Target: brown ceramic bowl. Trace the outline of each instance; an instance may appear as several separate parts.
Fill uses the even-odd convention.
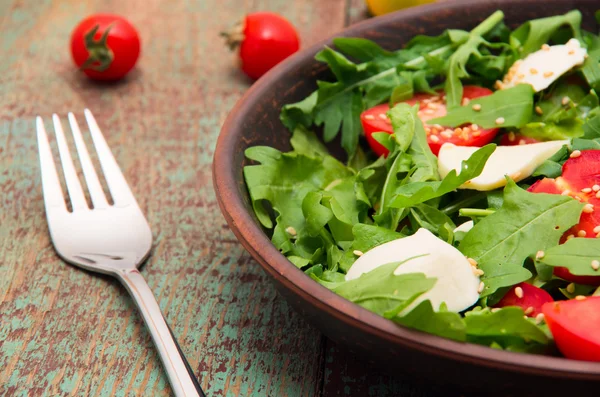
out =
[[[300,52],[276,67],[252,86],[231,112],[222,129],[217,144],[213,166],[214,185],[221,209],[229,225],[239,240],[269,275],[282,295],[301,313],[329,337],[357,352],[364,354],[366,360],[383,364],[391,371],[409,373],[439,384],[457,385],[463,390],[478,390],[504,395],[527,396],[533,394],[558,395],[598,395],[600,386],[600,363],[581,362],[561,358],[500,351],[481,346],[452,341],[399,326],[348,301],[316,283],[286,259],[271,243],[253,213],[242,172],[245,148],[257,145],[266,145],[289,151],[289,134],[279,120],[281,106],[302,99],[315,89],[315,80],[328,78],[326,67],[314,60],[315,53],[331,42],[331,38]],[[514,27],[529,19],[560,14],[577,8],[584,14],[584,28],[595,30],[593,12],[600,7],[600,0],[497,0],[493,1],[471,0],[458,2],[445,2],[416,8],[368,20],[343,30],[336,36],[363,37],[374,40],[387,49],[397,49],[417,34],[437,35],[447,28],[471,29],[497,9],[504,10],[506,23]]]

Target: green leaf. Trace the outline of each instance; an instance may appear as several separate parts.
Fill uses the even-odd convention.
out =
[[[328,156],[329,154],[327,149],[317,137],[315,133],[299,126],[297,131],[294,132],[290,140],[290,143],[293,149],[296,153],[312,157],[319,156]]]
[[[480,55],[479,47],[485,45],[494,47],[495,45],[488,43],[482,36],[492,30],[503,18],[503,12],[497,11],[485,20],[472,31],[465,43],[460,46],[450,58],[445,86],[445,91],[447,99],[446,101],[448,109],[452,109],[461,105],[463,90],[461,80],[469,76],[466,66],[469,60],[472,55]]]
[[[353,234],[355,239],[352,246],[352,250],[358,250],[364,253],[379,245],[395,240],[405,236],[402,234],[389,229],[373,225],[369,225],[360,223],[353,226]]]
[[[318,93],[316,91],[301,101],[296,103],[285,105],[282,108],[280,119],[285,126],[291,131],[293,131],[299,126],[310,127],[313,122],[313,112],[317,103]]]
[[[600,239],[594,238],[571,238],[563,244],[552,247],[544,251],[545,255],[538,261],[544,264],[555,267],[566,267],[573,275],[588,276],[600,276],[600,270],[592,268],[592,261],[600,262]]]
[[[456,227],[452,219],[435,207],[423,203],[410,208],[410,213],[411,225],[415,231],[419,228],[424,228],[435,234],[441,239],[451,244],[453,240],[453,231]]]
[[[600,90],[600,48],[598,48],[588,52],[588,57],[585,61],[581,69],[581,73],[582,73],[589,86],[596,91]]]
[[[513,87],[495,92],[491,95],[474,99],[467,106],[457,107],[448,111],[447,115],[442,117],[433,119],[429,123],[455,127],[468,123],[476,124],[484,128],[511,127],[520,127],[528,123],[532,117],[534,92],[532,87],[527,84],[520,84]],[[474,104],[478,104],[482,107],[480,111],[473,110]],[[504,118],[504,122],[500,125],[495,122],[500,118]]]
[[[532,53],[540,49],[543,44],[549,43],[553,35],[562,27],[566,26],[570,28],[572,37],[581,39],[581,32],[580,28],[581,22],[581,14],[578,10],[574,10],[562,15],[537,19],[528,21],[515,30],[510,37],[511,46],[519,52],[521,59]]]
[[[452,170],[442,181],[430,182],[417,182],[397,187],[395,191],[396,194],[390,205],[391,207],[400,208],[412,207],[416,205],[444,195],[456,189],[467,181],[479,176],[483,169],[487,160],[495,149],[495,144],[489,144],[478,150],[467,160],[462,162],[461,169],[461,173],[457,175],[456,171]]]
[[[559,195],[530,193],[520,188],[509,178],[504,193],[504,201],[502,207],[493,214],[480,220],[461,242],[459,249],[465,256],[475,259],[484,273],[482,277],[485,287],[482,296],[487,296],[502,287],[513,285],[528,278],[529,271],[521,267],[526,258],[531,257],[539,250],[544,250],[557,244],[566,230],[578,223],[583,204],[569,197]]]
[[[410,274],[394,275],[394,271],[398,267],[398,263],[391,263],[379,267],[363,275],[357,279],[351,280],[334,288],[333,291],[345,298],[371,311],[388,318],[405,308],[418,297],[432,288],[437,279],[432,278],[426,278],[424,274],[416,273]]]
[[[544,176],[550,178],[556,178],[562,174],[562,165],[568,158],[569,154],[569,150],[567,145],[563,145],[560,150],[556,152],[553,156],[545,161],[534,171],[532,175],[533,177]]]
[[[536,344],[546,345],[549,341],[542,329],[524,317],[523,309],[515,307],[505,307],[498,311],[492,312],[488,309],[467,312],[464,319],[466,326],[467,340],[470,342],[487,345],[495,343],[505,349],[512,350],[513,345],[519,350],[523,350],[523,345]]]
[[[465,322],[459,314],[446,311],[435,312],[430,301],[427,300],[420,303],[407,314],[401,317],[394,317],[393,321],[407,327],[431,334],[459,341],[466,341]]]

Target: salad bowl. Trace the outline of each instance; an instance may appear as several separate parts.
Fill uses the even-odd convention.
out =
[[[281,294],[294,308],[331,339],[362,355],[367,364],[382,367],[389,372],[410,374],[435,384],[459,387],[461,391],[499,395],[555,395],[570,393],[580,396],[595,395],[600,384],[600,364],[557,357],[505,351],[446,339],[400,326],[345,299],[316,282],[290,262],[271,242],[255,215],[242,170],[250,162],[244,157],[246,149],[259,145],[269,146],[282,151],[290,150],[290,135],[279,119],[282,106],[302,100],[315,89],[317,80],[328,80],[330,73],[326,65],[315,60],[315,54],[332,43],[333,37],[298,53],[276,67],[252,86],[232,110],[223,127],[217,143],[213,165],[213,181],[219,205],[230,227],[238,239],[269,276]],[[469,0],[428,5],[376,18],[351,26],[334,37],[356,37],[369,39],[390,50],[400,48],[416,35],[437,35],[448,29],[471,29],[497,10],[504,11],[505,23],[513,28],[531,19],[562,14],[574,9],[580,10],[583,16],[582,27],[595,30],[594,12],[599,8],[598,0],[574,0],[570,1],[502,0],[490,1]],[[339,140],[329,144],[330,151],[336,155],[343,156]]]

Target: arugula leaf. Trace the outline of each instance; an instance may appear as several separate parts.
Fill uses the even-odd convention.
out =
[[[313,121],[313,115],[312,113],[316,105],[318,96],[318,92],[316,91],[311,94],[301,101],[283,106],[280,115],[280,120],[288,130],[293,131],[299,126],[310,127]]]
[[[495,149],[496,145],[490,144],[478,150],[467,160],[462,162],[461,172],[458,176],[454,169],[441,181],[429,182],[417,182],[397,187],[395,191],[395,196],[390,205],[391,207],[400,208],[412,207],[448,193],[456,189],[467,181],[479,176],[483,170],[486,162]]]
[[[581,69],[581,73],[582,73],[589,86],[596,91],[600,90],[600,47],[592,50],[588,51],[588,57],[585,61]]]
[[[504,190],[504,199],[502,207],[494,213],[480,220],[462,240],[459,249],[465,256],[475,259],[484,273],[481,278],[485,285],[482,297],[491,294],[499,288],[512,285],[525,280],[530,276],[530,272],[522,267],[523,262],[540,250],[544,250],[557,244],[566,230],[578,223],[583,204],[569,197],[549,194],[531,193],[519,188],[511,179],[507,178],[507,185]]]
[[[323,265],[315,265],[305,271],[305,273],[318,283],[324,286],[329,289],[333,289],[345,283],[345,279],[344,275],[338,272],[327,270],[323,270]]]
[[[526,350],[527,345],[534,344],[546,345],[550,341],[542,329],[524,317],[523,309],[515,307],[506,307],[494,312],[489,309],[475,310],[465,313],[464,319],[466,326],[467,341],[480,344],[489,345],[496,344],[505,349],[512,350]]]
[[[522,127],[520,131],[523,135],[540,140],[556,140],[574,138],[584,135],[584,131],[583,124],[593,108],[598,107],[598,98],[595,92],[591,91],[587,96],[583,88],[577,85],[562,84],[558,83],[551,92],[549,97],[539,102],[537,105],[542,111],[542,116],[536,113],[532,118],[530,122]],[[565,97],[569,98],[570,102],[565,105],[562,102]]]
[[[573,37],[581,41],[581,31],[580,27],[582,18],[581,14],[578,10],[574,10],[562,15],[537,19],[528,21],[512,32],[510,36],[510,44],[519,54],[521,59],[532,53],[540,49],[542,45],[548,43],[556,32],[565,25],[570,29]]]
[[[569,150],[567,145],[563,145],[553,156],[546,160],[534,171],[532,175],[533,177],[544,176],[550,178],[555,178],[562,175],[562,164],[568,159],[569,155]]]
[[[419,228],[424,228],[435,234],[441,239],[451,244],[454,237],[453,231],[456,227],[452,219],[435,207],[422,203],[410,209],[410,214],[411,224],[415,231]]]
[[[436,282],[436,278],[426,278],[424,274],[417,273],[394,275],[394,271],[398,267],[398,263],[391,263],[379,267],[353,280],[348,281],[332,289],[339,295],[371,311],[388,318],[392,317],[406,307],[422,294],[430,290]]]
[[[386,228],[373,225],[359,223],[353,226],[353,234],[355,238],[351,249],[362,251],[364,253],[371,249],[388,242],[405,236],[404,235]]]
[[[546,255],[538,261],[544,264],[555,267],[566,267],[573,275],[590,276],[600,276],[600,270],[592,268],[592,262],[596,262],[600,261],[600,239],[594,238],[571,238],[563,244],[552,247],[544,251]]]
[[[532,116],[534,90],[529,84],[520,84],[507,89],[496,91],[491,95],[474,99],[467,106],[457,107],[448,111],[447,115],[430,120],[430,123],[454,127],[469,123],[476,124],[484,128],[496,128],[499,126],[496,122],[498,118],[503,118],[502,127],[520,127],[528,123]],[[478,104],[482,107],[480,111],[473,110],[474,104]]]
[[[486,41],[482,36],[490,31],[499,23],[503,20],[504,14],[500,11],[496,11],[473,30],[469,35],[466,41],[454,53],[450,58],[445,84],[446,102],[449,110],[454,108],[460,106],[463,94],[463,88],[461,80],[469,76],[466,66],[469,60],[472,55],[482,55],[478,47],[485,45],[494,48],[503,47],[503,44],[493,44]]]
[[[426,300],[419,304],[408,313],[401,317],[394,317],[393,321],[407,327],[428,333],[459,341],[466,341],[466,324],[459,314],[446,311],[441,311],[435,312],[430,301]]]

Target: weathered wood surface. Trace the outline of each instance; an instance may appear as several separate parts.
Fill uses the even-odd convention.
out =
[[[0,0],[0,396],[88,396],[170,395],[170,389],[148,335],[129,297],[115,281],[71,267],[57,258],[50,243],[43,209],[33,117],[38,114],[48,119],[53,112],[63,115],[72,110],[81,118],[84,107],[92,109],[154,232],[154,252],[142,270],[208,396],[310,396],[315,395],[434,396],[411,385],[410,380],[380,375],[363,367],[352,355],[340,351],[288,307],[228,229],[218,209],[212,188],[210,164],[219,129],[228,112],[251,83],[236,70],[235,59],[220,41],[217,33],[248,11],[271,10],[286,15],[299,29],[305,46],[364,16],[361,3],[354,0],[218,0],[88,0]],[[127,16],[141,32],[143,54],[136,70],[123,82],[107,85],[95,85],[74,71],[68,50],[69,34],[79,20],[94,12],[113,12]]]

